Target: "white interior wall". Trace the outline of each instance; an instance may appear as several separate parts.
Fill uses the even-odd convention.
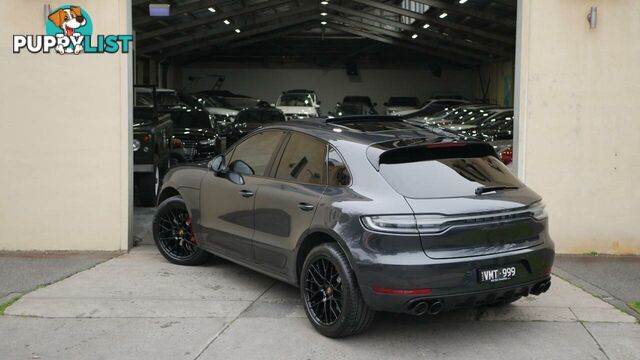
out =
[[[423,101],[435,94],[458,94],[470,99],[474,92],[473,73],[469,70],[443,70],[441,78],[433,76],[429,70],[401,69],[377,69],[359,68],[360,75],[357,79],[349,78],[344,68],[324,70],[315,68],[247,68],[212,66],[187,67],[182,69],[182,84],[185,90],[191,91],[210,89],[214,82],[215,78],[203,78],[203,76],[214,74],[227,76],[222,89],[259,98],[274,103],[282,91],[293,89],[311,89],[316,91],[322,103],[321,110],[323,114],[330,112],[345,95],[368,95],[377,103],[379,113],[384,111],[383,103],[391,96],[417,96]],[[195,77],[202,80],[191,82],[188,77]]]

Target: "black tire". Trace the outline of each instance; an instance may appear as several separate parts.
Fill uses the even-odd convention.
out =
[[[342,249],[335,243],[325,243],[312,249],[305,260],[300,276],[300,292],[305,312],[309,320],[318,332],[325,336],[334,338],[355,335],[367,329],[371,324],[374,318],[375,312],[366,305],[359,290],[356,278]],[[324,275],[317,270],[321,267],[325,269]]]
[[[139,193],[141,205],[146,206],[155,206],[158,193],[161,186],[161,170],[158,163],[157,159],[154,160],[153,171],[150,173],[143,173],[139,175],[140,180],[139,183]]]
[[[153,234],[154,240],[159,251],[167,260],[174,264],[190,266],[200,265],[206,262],[212,258],[211,254],[201,249],[197,245],[197,240],[193,234],[191,223],[191,219],[184,202],[180,196],[174,196],[165,200],[159,205],[153,220]]]

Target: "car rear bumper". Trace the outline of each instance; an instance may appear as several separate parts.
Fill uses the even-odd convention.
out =
[[[538,286],[549,281],[554,257],[553,243],[546,242],[538,246],[507,253],[467,258],[451,259],[430,259],[426,257],[423,264],[400,265],[392,264],[357,264],[356,271],[361,291],[365,301],[372,309],[380,311],[415,313],[415,305],[420,302],[432,303],[438,301],[442,303],[442,310],[450,310],[460,308],[478,306],[507,300],[517,296],[526,296],[540,292]],[[514,279],[493,283],[479,283],[479,270],[512,265],[517,268],[517,275]],[[380,293],[379,289],[416,290],[429,294],[404,295]]]

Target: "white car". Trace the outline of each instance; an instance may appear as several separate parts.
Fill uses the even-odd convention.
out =
[[[187,95],[189,102],[195,102],[199,104],[199,106],[203,108],[212,115],[213,115],[215,119],[223,125],[229,122],[233,122],[239,111],[236,109],[231,107],[231,105],[223,103],[219,100],[213,97],[206,94],[198,93],[191,95]]]
[[[430,99],[417,110],[410,110],[398,111],[392,115],[400,116],[404,118],[409,118],[430,116],[443,110],[448,107],[466,104],[470,101],[459,99]]]
[[[386,115],[396,115],[400,113],[404,113],[418,110],[420,107],[419,101],[417,97],[390,97],[388,101],[384,105],[386,108]]]
[[[320,104],[317,100],[315,93],[309,92],[284,92],[278,99],[275,105],[275,107],[283,112],[287,120],[296,118],[313,117],[319,116],[318,109],[319,111]]]

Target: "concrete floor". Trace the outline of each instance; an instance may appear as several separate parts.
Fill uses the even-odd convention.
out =
[[[640,301],[640,256],[616,256],[600,255],[596,256],[582,255],[560,255],[556,257],[554,267],[561,269],[566,272],[604,290],[612,296],[626,303],[636,301]]]
[[[180,267],[166,262],[155,248],[149,231],[153,208],[136,208],[134,234],[141,245],[124,255],[29,294],[7,309],[6,316],[0,318],[0,338],[0,359],[325,359],[416,359],[640,359],[640,326],[633,317],[559,278],[554,278],[552,289],[541,297],[529,297],[507,307],[457,311],[433,317],[415,317],[393,314],[379,314],[369,332],[351,338],[336,340],[325,338],[316,333],[308,322],[299,302],[297,289],[226,261],[218,259],[202,267]]]
[[[117,253],[109,252],[28,252],[0,252],[0,304],[33,290],[40,286],[55,282],[81,271],[87,269],[118,255]]]
[[[359,336],[337,340],[325,338],[316,333],[306,319],[298,299],[297,289],[226,261],[218,260],[202,267],[180,267],[166,262],[153,246],[142,245],[126,254],[29,294],[7,309],[6,316],[0,318],[0,339],[0,359],[322,359],[330,357],[340,359],[389,359],[393,358],[462,359],[638,359],[640,352],[640,327],[634,318],[558,278],[554,278],[552,289],[542,297],[528,297],[508,307],[458,311],[434,317],[415,317],[381,313],[369,331]]]

